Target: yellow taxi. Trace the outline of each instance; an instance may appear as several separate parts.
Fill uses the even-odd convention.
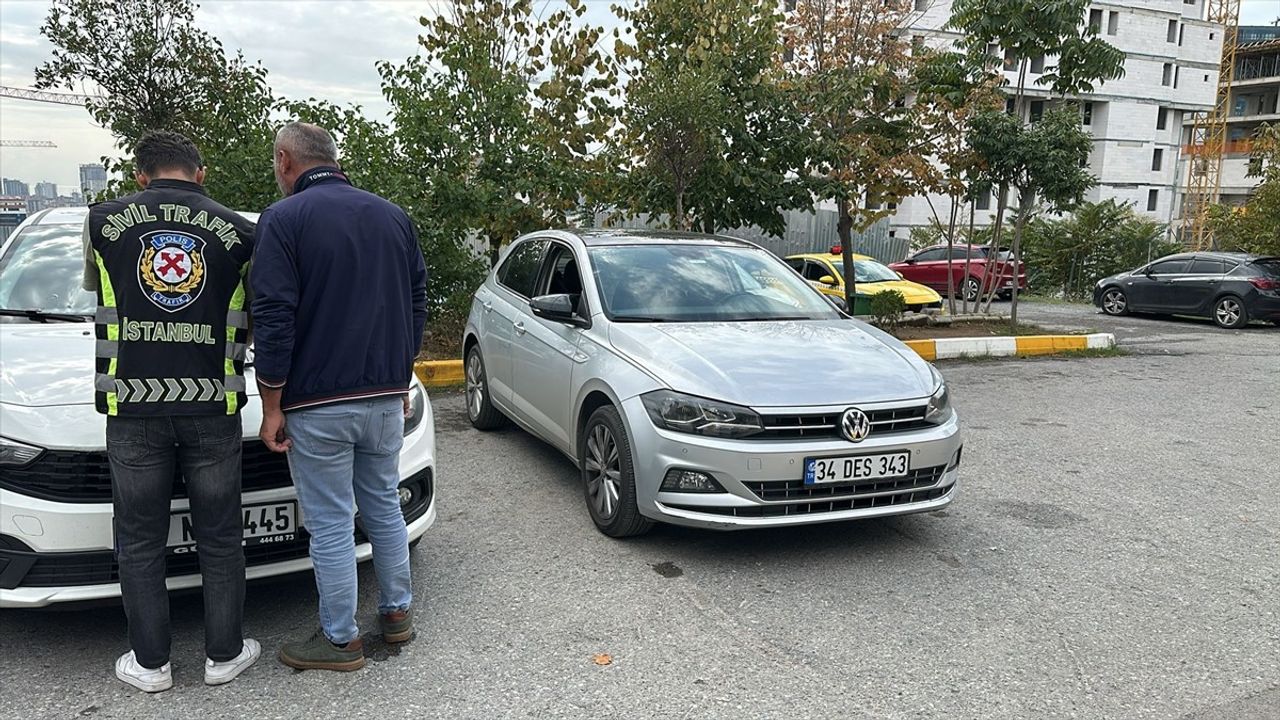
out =
[[[889,290],[896,290],[903,295],[908,311],[921,312],[927,309],[941,309],[943,299],[937,292],[923,285],[903,279],[899,274],[869,256],[854,253],[855,283],[855,293],[859,296],[869,296]],[[811,253],[788,256],[785,261],[823,294],[843,299],[845,291],[841,269],[843,262],[841,254]]]

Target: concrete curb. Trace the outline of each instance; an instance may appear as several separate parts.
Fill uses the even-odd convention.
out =
[[[1036,336],[951,338],[903,341],[926,360],[992,356],[1035,356],[1090,349],[1106,349],[1115,347],[1115,335],[1106,333],[1084,335],[1044,335]],[[461,359],[440,361],[420,361],[415,364],[415,372],[425,387],[445,387],[464,383],[465,376]]]
[[[925,360],[949,359],[967,357],[1033,356],[1091,349],[1108,349],[1116,346],[1114,335],[1107,332],[1084,335],[1055,335],[955,338],[904,341]]]

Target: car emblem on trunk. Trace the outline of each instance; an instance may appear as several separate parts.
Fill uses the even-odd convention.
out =
[[[842,415],[840,427],[841,435],[846,439],[852,442],[860,442],[868,436],[871,426],[868,416],[858,408],[849,408]]]

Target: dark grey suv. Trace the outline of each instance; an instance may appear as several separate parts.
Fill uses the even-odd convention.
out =
[[[1252,320],[1269,320],[1280,324],[1280,257],[1263,257],[1240,253],[1198,252],[1167,256],[1134,270],[1104,278],[1094,288],[1094,304],[1109,315],[1124,315],[1134,312],[1143,312],[1208,317],[1224,328],[1241,328]]]

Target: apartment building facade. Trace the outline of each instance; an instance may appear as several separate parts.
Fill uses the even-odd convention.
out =
[[[1099,182],[1086,196],[1089,201],[1115,200],[1132,204],[1137,211],[1161,222],[1173,222],[1182,181],[1179,171],[1184,118],[1211,109],[1215,98],[1223,33],[1220,26],[1204,21],[1204,0],[1120,0],[1091,4],[1087,21],[1099,29],[1101,37],[1126,53],[1124,77],[1100,84],[1092,93],[1067,98],[1080,104],[1083,125],[1095,138],[1088,166]],[[947,26],[951,13],[951,0],[917,0],[909,30],[913,43],[938,48],[953,47],[963,37]],[[938,218],[945,224],[950,210],[949,199],[937,195],[927,198],[921,196],[902,199],[889,221],[890,233],[898,238],[930,225]],[[1030,63],[1027,79],[1028,110],[1032,119],[1060,102],[1040,80],[1046,68],[1054,66],[1054,58],[1039,58]],[[987,197],[975,203],[975,223],[981,227],[992,224],[996,208],[995,198]],[[1018,67],[1005,68],[1010,87],[1017,87]],[[970,207],[966,204],[960,214],[967,220]],[[998,48],[989,49],[997,57],[1004,53]]]
[[[1266,26],[1240,27],[1234,76],[1230,91],[1226,151],[1221,166],[1220,202],[1230,205],[1244,205],[1261,178],[1249,177],[1250,168],[1256,163],[1250,156],[1253,134],[1263,123],[1280,124],[1280,27]],[[1185,128],[1184,143],[1190,141],[1190,125]]]

